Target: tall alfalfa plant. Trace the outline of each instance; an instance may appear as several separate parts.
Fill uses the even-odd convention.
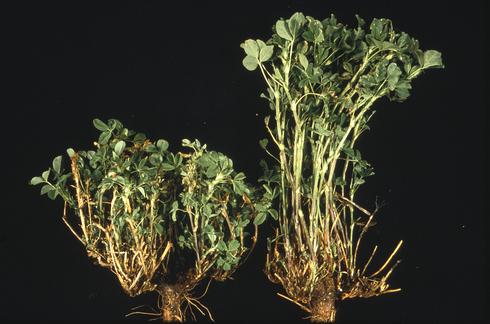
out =
[[[242,63],[248,71],[259,70],[266,83],[267,91],[262,95],[269,103],[270,115],[265,118],[265,126],[274,147],[267,147],[268,139],[261,140],[261,144],[276,163],[275,167],[267,169],[263,179],[268,190],[279,193],[278,211],[270,213],[277,219],[277,231],[269,246],[266,264],[266,272],[270,280],[282,284],[288,296],[281,295],[310,313],[312,321],[334,321],[337,301],[355,297],[370,297],[397,291],[389,288],[387,281],[394,267],[389,265],[402,244],[402,240],[379,269],[367,271],[377,248],[376,246],[365,264],[358,264],[358,254],[361,241],[366,231],[373,223],[374,214],[357,204],[354,196],[367,177],[373,174],[372,168],[355,145],[360,135],[369,129],[368,123],[374,113],[373,106],[380,98],[387,97],[392,101],[403,102],[409,95],[412,81],[426,69],[443,67],[440,53],[434,50],[421,51],[417,41],[405,33],[396,31],[389,19],[374,19],[366,31],[362,19],[357,16],[358,27],[351,28],[341,23],[333,16],[322,21],[296,13],[290,19],[276,21],[271,39],[265,41],[248,39],[241,45],[246,55]]]
[[[180,152],[170,152],[168,142],[164,140],[151,141],[143,134],[128,130],[118,120],[110,119],[107,123],[95,118],[94,126],[101,132],[93,150],[79,151],[68,149],[68,161],[64,164],[61,156],[55,157],[50,168],[29,182],[33,185],[41,185],[41,194],[53,199],[60,197],[64,202],[64,211],[62,219],[72,233],[84,246],[88,255],[95,263],[112,270],[126,294],[133,296],[150,291],[158,291],[160,312],[155,314],[165,321],[184,321],[188,308],[194,318],[193,308],[203,315],[207,313],[212,318],[211,313],[193,293],[202,281],[214,279],[222,281],[230,277],[245,260],[256,242],[258,226],[263,220],[272,198],[266,194],[258,198],[255,190],[245,183],[245,174],[234,171],[232,161],[222,153],[210,151],[198,141],[183,140]]]

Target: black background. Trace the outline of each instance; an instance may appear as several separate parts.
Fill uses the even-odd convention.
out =
[[[39,197],[39,189],[27,185],[28,180],[46,169],[54,156],[64,153],[66,148],[87,149],[97,133],[90,123],[94,117],[119,119],[129,128],[143,131],[152,138],[167,138],[176,151],[181,138],[199,138],[212,149],[224,152],[234,160],[236,169],[245,171],[252,183],[259,174],[258,161],[265,156],[257,142],[266,135],[261,122],[268,108],[258,94],[265,89],[259,73],[246,71],[241,64],[243,56],[239,43],[248,38],[267,39],[276,20],[299,10],[320,20],[334,13],[342,22],[354,25],[356,12],[368,22],[374,17],[391,18],[398,29],[405,31],[419,40],[422,48],[441,50],[446,69],[427,71],[414,82],[412,95],[404,104],[380,101],[369,131],[360,142],[360,149],[377,170],[361,191],[360,200],[371,209],[377,196],[388,204],[378,215],[378,224],[370,235],[370,243],[381,243],[387,255],[400,238],[405,243],[399,255],[403,260],[392,279],[393,287],[403,287],[401,293],[369,299],[346,301],[339,306],[338,320],[457,320],[486,318],[486,217],[487,144],[485,139],[487,82],[483,77],[487,68],[485,8],[469,1],[292,1],[264,2],[243,1],[157,2],[18,2],[2,10],[7,20],[2,47],[13,56],[4,62],[12,73],[7,80],[12,89],[5,92],[14,99],[2,109],[2,206],[0,229],[0,319],[123,319],[130,308],[141,304],[154,305],[157,297],[151,294],[132,299],[124,295],[112,273],[91,264],[82,248],[61,222],[62,202]],[[307,316],[294,305],[275,296],[282,288],[269,283],[263,274],[265,234],[270,233],[271,223],[263,226],[261,241],[247,263],[236,273],[235,280],[213,284],[203,302],[211,308],[216,319],[292,320]]]

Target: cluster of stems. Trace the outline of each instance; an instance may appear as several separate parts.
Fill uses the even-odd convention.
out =
[[[355,165],[356,159],[341,157],[341,152],[346,146],[353,149],[358,138],[367,128],[367,123],[373,114],[370,109],[376,100],[383,96],[384,83],[380,85],[377,94],[369,97],[361,96],[356,86],[361,75],[380,51],[367,51],[360,68],[333,103],[324,107],[320,115],[313,119],[302,112],[303,102],[310,98],[319,103],[324,94],[313,87],[307,86],[305,92],[291,95],[287,71],[292,69],[292,55],[286,60],[284,81],[276,79],[263,63],[259,63],[259,68],[274,98],[275,128],[269,127],[270,119],[266,117],[265,124],[271,138],[277,147],[278,155],[269,152],[278,162],[281,169],[278,229],[273,249],[268,252],[266,269],[271,280],[280,282],[297,303],[310,312],[310,302],[317,286],[325,285],[326,279],[334,284],[336,292],[340,291],[340,299],[369,296],[398,291],[390,288],[386,282],[392,271],[393,267],[380,278],[376,278],[387,266],[401,245],[401,240],[387,260],[379,269],[368,275],[366,270],[373,257],[360,269],[357,263],[359,247],[364,233],[370,227],[374,214],[354,202],[358,186],[351,170]],[[338,122],[329,117],[342,114],[347,117],[347,126],[342,136],[338,136]],[[359,220],[355,219],[356,209],[365,217],[364,226],[359,226]],[[332,321],[335,312],[333,308],[329,316]],[[308,195],[305,194],[304,187],[308,188]],[[289,52],[293,52],[293,41]]]

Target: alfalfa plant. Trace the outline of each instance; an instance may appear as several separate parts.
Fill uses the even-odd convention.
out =
[[[255,190],[245,183],[245,175],[234,171],[232,161],[222,153],[210,151],[198,141],[182,140],[182,152],[173,153],[168,150],[169,143],[162,139],[152,142],[143,134],[128,130],[117,120],[111,119],[106,123],[95,118],[94,125],[101,133],[95,144],[95,150],[79,151],[69,148],[67,169],[63,169],[63,160],[60,155],[53,160],[52,167],[30,181],[31,185],[41,185],[41,193],[52,199],[59,197],[64,201],[64,211],[62,219],[72,233],[85,247],[88,255],[98,265],[109,268],[116,276],[122,288],[128,295],[133,296],[150,291],[157,291],[160,295],[158,302],[160,310],[156,315],[167,321],[184,321],[188,307],[194,318],[193,307],[202,314],[208,313],[212,320],[211,312],[193,294],[193,290],[205,279],[225,280],[230,277],[246,258],[255,244],[257,237],[257,227],[264,219],[272,198],[266,194],[257,199]]]
[[[360,135],[369,129],[368,123],[374,113],[373,106],[380,98],[387,97],[392,101],[401,102],[408,98],[412,81],[426,69],[442,67],[441,54],[434,50],[421,51],[417,40],[404,33],[396,31],[389,19],[374,19],[366,31],[362,19],[357,16],[357,28],[351,28],[337,21],[334,15],[322,21],[296,13],[288,19],[281,19],[274,25],[272,37],[266,41],[250,39],[241,44],[246,54],[243,64],[248,71],[259,70],[266,83],[267,91],[262,95],[269,103],[270,115],[265,118],[265,126],[274,146],[267,148],[268,139],[261,140],[261,144],[276,163],[276,167],[267,169],[263,179],[271,190],[278,193],[279,201],[278,211],[271,213],[277,220],[277,235],[270,241],[266,264],[266,272],[270,280],[282,284],[288,296],[281,295],[310,313],[312,321],[334,321],[336,312],[336,302],[347,298],[376,296],[400,290],[389,288],[387,281],[394,268],[390,264],[401,245],[402,240],[377,270],[367,271],[378,246],[364,264],[359,264],[358,257],[361,240],[373,221],[374,214],[356,203],[356,194],[367,177],[373,174],[373,169],[355,145]]]

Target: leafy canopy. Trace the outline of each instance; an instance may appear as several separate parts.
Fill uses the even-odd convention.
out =
[[[342,299],[354,297],[367,297],[395,291],[388,288],[387,280],[392,271],[382,273],[400,247],[401,241],[382,267],[368,276],[366,270],[372,258],[361,268],[357,261],[359,244],[364,234],[371,225],[374,214],[368,211],[355,202],[355,194],[366,178],[374,173],[373,168],[363,158],[355,144],[360,135],[369,129],[368,123],[373,114],[372,105],[383,96],[400,103],[409,97],[413,80],[427,69],[443,67],[440,53],[434,50],[420,50],[418,41],[407,34],[396,30],[389,19],[374,19],[367,28],[363,19],[357,16],[357,26],[353,28],[339,22],[333,14],[322,21],[296,12],[288,19],[279,19],[273,27],[272,37],[266,41],[249,39],[241,44],[245,54],[243,65],[249,71],[259,70],[266,83],[268,90],[260,95],[269,102],[270,114],[263,120],[270,138],[261,140],[260,144],[276,164],[270,168],[263,162],[265,173],[262,179],[278,195],[277,230],[275,237],[270,239],[266,270],[270,280],[281,283],[291,299],[311,312],[315,312],[315,296],[324,296],[326,287],[334,287],[334,295]],[[331,320],[334,312],[325,317],[313,314],[314,318],[324,321]]]
[[[267,41],[247,39],[241,46],[246,54],[242,65],[251,72],[266,62],[270,62],[273,68],[268,78],[277,83],[287,83],[292,95],[304,92],[304,86],[309,91],[314,90],[329,97],[334,97],[342,91],[355,76],[360,77],[359,92],[364,95],[388,96],[391,100],[402,101],[409,97],[410,82],[425,69],[443,67],[440,53],[434,50],[421,51],[417,40],[402,32],[396,32],[390,19],[373,19],[368,30],[364,29],[365,21],[356,15],[358,24],[356,28],[351,28],[338,22],[334,15],[321,21],[305,16],[301,13],[295,13],[290,19],[279,19],[275,25],[273,37]],[[376,86],[384,82],[383,87],[378,92]]]
[[[263,212],[268,210],[270,199],[256,197],[255,189],[246,184],[244,173],[234,171],[232,160],[221,153],[209,150],[197,140],[192,142],[186,139],[182,140],[182,152],[171,152],[167,141],[163,139],[151,141],[143,134],[127,129],[118,120],[112,119],[105,122],[95,118],[93,125],[100,133],[94,150],[78,151],[68,148],[69,168],[65,170],[62,156],[55,157],[50,168],[37,177],[31,179],[30,184],[41,186],[41,194],[53,199],[61,197],[72,214],[63,218],[72,232],[85,246],[89,255],[98,261],[100,265],[108,267],[115,273],[128,294],[135,295],[147,290],[154,290],[160,282],[168,277],[191,276],[189,287],[207,276],[222,280],[230,276],[244,259],[254,243]]]

